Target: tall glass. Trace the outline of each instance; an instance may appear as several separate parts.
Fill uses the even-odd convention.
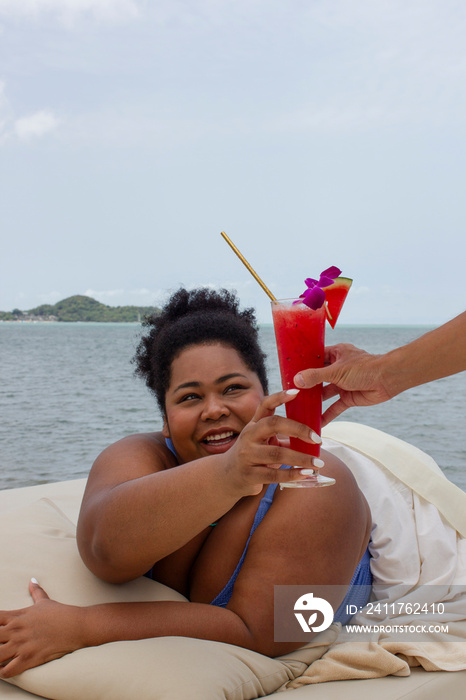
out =
[[[272,300],[272,315],[276,340],[282,384],[285,390],[295,388],[293,378],[299,371],[309,368],[320,368],[324,366],[324,343],[326,312],[324,306],[317,310],[313,310],[301,302],[296,303],[294,299]],[[320,436],[321,428],[322,400],[322,384],[310,389],[301,389],[300,393],[290,402],[286,404],[286,417],[307,425]],[[334,479],[320,475],[316,468],[313,476],[307,477],[301,481],[284,484],[280,487],[299,488],[319,487],[335,484]],[[317,457],[320,453],[320,446],[290,437],[290,447],[294,450]]]

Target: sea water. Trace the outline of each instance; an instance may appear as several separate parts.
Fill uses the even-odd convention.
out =
[[[141,332],[140,324],[48,323],[0,323],[0,489],[85,477],[98,454],[108,445],[129,434],[160,430],[162,423],[155,400],[140,378],[136,377],[131,363]],[[345,412],[339,419],[370,425],[407,441],[428,453],[434,458],[451,481],[466,491],[466,372],[409,390],[386,403],[366,408],[354,408]],[[424,327],[341,326],[333,331],[327,330],[327,344],[347,341],[374,353],[381,353],[411,341],[429,329]],[[260,328],[261,343],[267,355],[271,392],[281,389],[272,325]]]

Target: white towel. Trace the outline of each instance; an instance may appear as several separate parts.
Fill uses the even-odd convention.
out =
[[[388,675],[409,675],[410,666],[421,666],[426,670],[466,670],[466,493],[448,481],[432,458],[405,442],[370,427],[346,422],[335,422],[324,430],[324,448],[342,459],[352,471],[371,508],[373,524],[370,548],[372,558],[371,567],[374,579],[374,593],[370,603],[345,626],[323,657],[310,665],[303,675],[286,684],[283,689],[318,682],[356,678],[370,678]],[[421,636],[398,631],[404,625],[422,627],[447,626],[448,631]],[[354,624],[371,626],[375,631],[361,635],[349,631]],[[426,602],[431,606],[419,611],[419,602]]]

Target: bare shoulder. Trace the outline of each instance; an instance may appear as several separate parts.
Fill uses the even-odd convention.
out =
[[[95,489],[107,488],[137,478],[170,468],[177,464],[174,456],[167,447],[161,432],[155,432],[130,435],[123,438],[107,447],[96,459],[90,472],[86,492],[87,494]]]
[[[149,455],[156,454],[161,457],[172,454],[166,445],[165,440],[161,432],[153,432],[149,433],[140,433],[126,436],[104,449],[95,462],[105,459],[113,459],[135,453],[143,455]]]

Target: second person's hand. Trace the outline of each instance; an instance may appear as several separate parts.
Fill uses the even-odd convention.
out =
[[[339,344],[325,348],[325,366],[321,369],[304,369],[294,377],[295,385],[300,388],[310,388],[321,383],[327,383],[323,388],[322,399],[327,400],[338,395],[339,399],[330,406],[324,413],[322,417],[322,426],[326,425],[350,407],[374,405],[388,400],[392,397],[382,379],[379,356],[370,354],[350,344]]]

